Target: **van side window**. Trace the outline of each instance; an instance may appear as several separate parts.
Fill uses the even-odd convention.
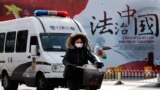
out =
[[[31,36],[30,45],[30,50],[29,50],[31,53],[31,45],[37,45],[38,50],[39,48],[39,46],[37,36]]]
[[[14,52],[15,42],[16,32],[8,32],[7,34],[5,48],[5,52]]]
[[[4,45],[5,37],[5,33],[0,33],[0,53],[2,53],[4,49]]]
[[[27,40],[28,35],[28,31],[26,30],[22,31],[19,31],[17,35],[16,49],[16,52],[26,52]]]

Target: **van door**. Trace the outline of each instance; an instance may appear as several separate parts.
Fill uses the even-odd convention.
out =
[[[7,34],[3,33],[0,33],[0,77],[1,75],[1,71],[2,73],[3,65],[5,64],[4,55],[6,55],[2,52],[4,52],[4,48],[5,36]]]
[[[24,71],[25,73],[26,69],[30,66],[27,60],[28,59],[27,48],[28,34],[28,30],[21,30],[17,32],[17,37],[15,51],[13,58],[15,60],[12,62],[13,64],[14,71],[13,69],[12,77],[17,80],[23,80],[23,76],[22,78]]]
[[[33,75],[37,72],[34,73],[36,66],[36,59],[37,61],[40,56],[40,51],[38,50],[40,50],[37,36],[31,36],[30,39],[30,46],[29,51],[31,54],[31,47],[32,45],[36,45],[37,47],[37,55],[35,56],[31,56],[30,54],[31,67],[28,73],[31,73],[29,75],[33,77],[35,76]]]
[[[14,69],[14,64],[12,63],[16,60],[12,57],[15,57],[14,52],[15,46],[16,32],[15,31],[13,32],[8,32],[6,37],[5,50],[6,55],[5,53],[4,58],[7,64],[6,65],[6,66],[8,69],[9,76],[13,71]]]

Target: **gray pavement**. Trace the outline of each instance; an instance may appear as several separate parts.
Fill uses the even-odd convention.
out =
[[[128,81],[123,81],[124,84],[122,85],[115,85],[116,81],[103,81],[103,82],[102,86],[100,90],[160,90],[160,87],[155,87],[155,83],[148,83],[140,82],[132,81],[134,82]],[[18,89],[19,90],[36,90],[36,88],[28,87],[24,85],[20,85]],[[57,88],[54,90],[67,90],[69,89],[63,88]],[[0,90],[4,90],[3,89],[0,85]],[[1,81],[0,83],[1,85]]]

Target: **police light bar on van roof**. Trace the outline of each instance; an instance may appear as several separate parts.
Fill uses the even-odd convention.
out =
[[[34,13],[35,16],[43,16],[44,15],[53,16],[51,15],[56,16],[67,17],[68,16],[68,12],[66,11],[59,11],[45,10],[36,10]]]

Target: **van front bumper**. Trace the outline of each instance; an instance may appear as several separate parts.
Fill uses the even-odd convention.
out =
[[[63,73],[61,72],[55,73],[57,72],[54,72],[50,73],[44,73],[45,79],[47,84],[45,84],[49,87],[59,87],[57,86],[66,87],[67,85],[67,83],[63,76]],[[26,77],[25,79],[24,77],[25,83],[27,86],[36,87],[35,82],[35,78],[31,77]]]
[[[63,76],[63,72],[53,72],[51,73],[44,73],[46,79],[47,85],[47,86],[52,87],[59,87],[57,86],[66,87],[67,85],[67,83]]]
[[[46,78],[46,82],[48,87],[60,87],[58,86],[63,87],[67,87],[67,81],[63,78]]]
[[[45,78],[65,78],[63,76],[63,72],[50,72],[48,73],[44,73]]]

